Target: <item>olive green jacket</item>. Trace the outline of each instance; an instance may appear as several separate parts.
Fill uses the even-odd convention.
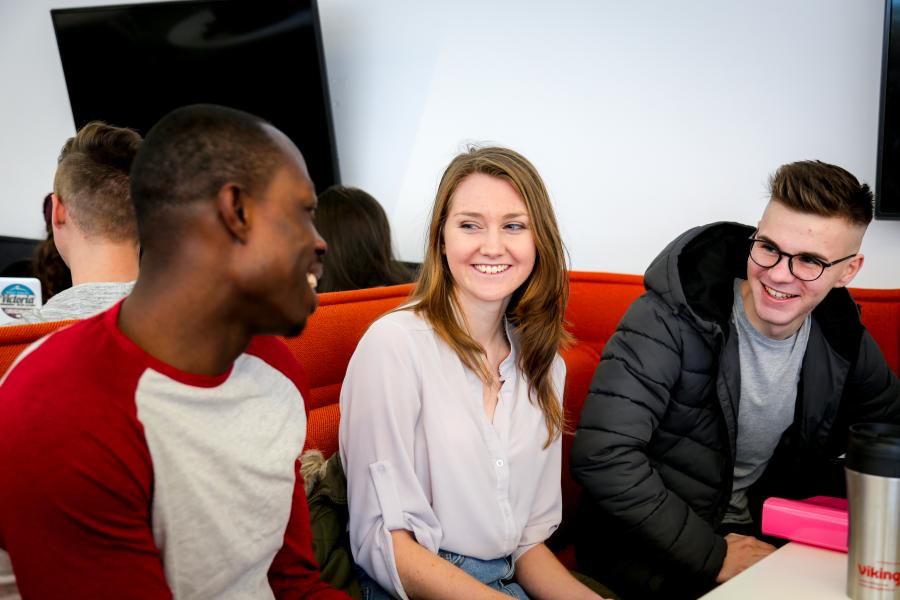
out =
[[[339,454],[335,453],[326,461],[318,450],[306,451],[301,458],[301,472],[303,476],[308,500],[314,555],[320,567],[322,580],[356,598],[361,598],[361,593],[350,548],[347,530],[348,518],[347,490],[346,480]]]

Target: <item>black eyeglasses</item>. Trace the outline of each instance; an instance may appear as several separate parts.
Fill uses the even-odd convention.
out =
[[[752,243],[750,253],[750,259],[759,266],[765,268],[773,268],[779,263],[782,257],[787,257],[789,270],[793,276],[800,280],[809,282],[818,279],[823,273],[825,269],[855,257],[856,253],[850,255],[831,262],[827,262],[816,257],[806,254],[790,254],[782,251],[770,241],[751,236],[750,240]]]

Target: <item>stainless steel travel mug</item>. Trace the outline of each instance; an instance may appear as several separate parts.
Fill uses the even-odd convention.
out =
[[[900,600],[900,426],[883,424],[866,423],[851,426],[846,461],[846,474],[849,505],[849,522],[847,595],[854,600]]]

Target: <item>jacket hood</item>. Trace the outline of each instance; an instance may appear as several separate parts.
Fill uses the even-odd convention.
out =
[[[718,222],[688,230],[670,243],[652,262],[645,273],[644,282],[646,289],[658,294],[679,314],[690,314],[695,327],[701,331],[714,333],[718,330],[727,331],[733,304],[733,287],[735,278],[746,279],[751,236],[756,228],[733,222]],[[812,312],[830,345],[843,357],[849,359],[856,356],[863,327],[858,315],[858,308],[846,288],[834,288]]]
[[[746,267],[750,244],[749,239],[754,231],[754,227],[732,222],[719,222],[690,229],[671,242],[652,262],[645,273],[644,283],[646,288],[660,295],[679,314],[686,312],[693,315],[697,325],[701,330],[710,331],[727,323],[731,313],[733,301],[733,283],[735,278],[746,278]]]

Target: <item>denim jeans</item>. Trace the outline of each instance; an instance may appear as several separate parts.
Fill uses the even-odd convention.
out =
[[[512,557],[506,557],[489,560],[483,560],[441,550],[438,555],[484,584],[503,593],[508,596],[522,600],[530,600],[519,584],[513,581],[515,569]],[[363,569],[357,566],[363,600],[389,600],[394,597],[386,591],[376,582],[367,575]]]

